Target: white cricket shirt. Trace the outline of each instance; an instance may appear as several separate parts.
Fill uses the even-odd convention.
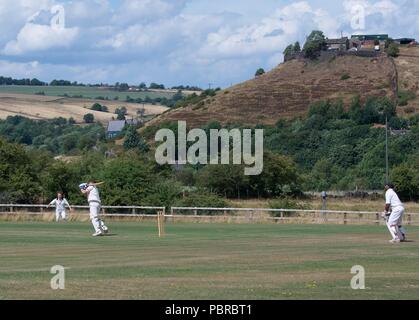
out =
[[[97,202],[101,202],[98,189],[94,186],[90,186],[86,189],[89,191],[88,200],[90,202],[92,201]]]
[[[385,196],[386,200],[386,204],[390,204],[391,208],[393,209],[397,207],[403,207],[403,205],[395,191],[392,189],[388,189],[386,192]]]
[[[55,205],[56,209],[56,211],[65,211],[67,205],[68,208],[70,206],[67,200],[65,198],[60,200],[59,199],[55,199],[52,201],[51,201],[50,205]]]

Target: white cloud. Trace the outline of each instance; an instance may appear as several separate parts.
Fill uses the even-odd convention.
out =
[[[9,55],[22,55],[22,54],[34,51],[40,51],[57,47],[68,47],[73,43],[77,36],[78,32],[78,28],[56,28],[49,25],[45,25],[35,24],[29,21],[19,32],[16,40],[13,40],[7,43],[3,51],[4,54]]]
[[[209,81],[221,86],[251,78],[258,66],[267,70],[281,62],[285,46],[298,40],[302,43],[313,28],[323,30],[328,37],[340,36],[341,30],[345,35],[355,33],[350,26],[352,15],[349,10],[356,4],[363,4],[366,9],[366,28],[362,33],[388,33],[395,37],[407,36],[419,37],[419,0],[345,0],[341,3],[330,5],[324,1],[302,0],[285,5],[277,4],[277,10],[272,10],[276,2],[269,0],[269,11],[266,3],[234,0],[224,6],[220,0],[210,5],[203,1],[191,11],[190,0],[125,0],[121,1],[107,0],[0,0],[0,53],[8,57],[0,63],[0,75],[31,77],[31,73],[42,79],[49,80],[56,77],[86,82],[148,82],[153,81],[172,85],[181,83],[205,86]],[[66,15],[66,29],[54,29],[49,24],[51,7],[56,4],[63,4]],[[250,9],[243,10],[244,4]]]
[[[19,31],[25,24],[28,20],[28,19],[42,10],[49,9],[54,1],[50,0],[41,0],[37,1],[23,0],[0,0],[0,25],[1,29],[0,36],[0,48],[7,42],[13,39]]]
[[[228,28],[223,28],[215,32],[208,35],[207,40],[200,51],[201,56],[212,57],[215,59],[225,58],[244,57],[263,54],[276,54],[284,49],[286,45],[300,39],[307,34],[314,28],[323,30],[327,33],[336,33],[338,25],[334,19],[326,12],[322,10],[315,10],[306,2],[298,2],[279,9],[270,16],[265,18],[258,23],[232,30]]]
[[[112,20],[112,24],[125,25],[143,23],[176,16],[183,10],[187,1],[185,0],[124,0],[114,16]]]

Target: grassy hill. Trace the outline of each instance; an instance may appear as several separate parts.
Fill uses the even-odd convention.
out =
[[[405,95],[409,99],[406,106],[401,106],[398,111],[402,114],[409,115],[415,113],[419,113],[419,47],[415,47],[411,48],[400,48],[400,56],[394,60],[397,67],[398,72],[398,76],[399,94],[403,99]]]
[[[215,97],[209,97],[203,101],[180,108],[166,112],[148,124],[168,121],[185,120],[192,126],[200,126],[211,120],[216,120],[224,124],[231,123],[238,123],[247,125],[264,124],[274,124],[281,118],[292,118],[305,114],[310,104],[323,100],[342,100],[347,107],[355,96],[360,95],[362,101],[371,96],[388,96],[391,100],[396,100],[397,94],[397,75],[396,66],[391,59],[384,55],[374,58],[351,56],[334,57],[327,55],[315,61],[294,60],[281,64],[270,72],[258,77],[219,92]],[[410,83],[411,79],[402,73],[403,77]],[[412,79],[418,75],[409,74]],[[411,63],[407,62],[408,69]]]

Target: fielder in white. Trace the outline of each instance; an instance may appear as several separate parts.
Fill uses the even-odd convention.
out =
[[[95,230],[94,236],[101,236],[108,233],[108,228],[100,218],[101,202],[99,192],[97,186],[102,183],[97,183],[93,180],[88,183],[84,183],[79,186],[82,193],[87,195],[90,211],[90,218],[93,226]]]
[[[67,221],[67,217],[66,208],[67,206],[71,211],[71,207],[67,200],[64,196],[62,192],[58,192],[57,194],[57,198],[51,201],[47,207],[48,208],[52,206],[55,206],[56,210],[56,222],[58,222],[61,220]]]
[[[392,243],[397,243],[401,242],[406,241],[406,231],[402,224],[402,220],[405,210],[402,203],[394,190],[394,185],[391,183],[387,183],[385,186],[386,193],[385,194],[386,201],[385,210],[383,216],[386,220],[386,224],[392,236],[392,240],[389,241]]]

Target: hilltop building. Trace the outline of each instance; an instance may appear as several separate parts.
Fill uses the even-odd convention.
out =
[[[352,34],[351,39],[356,39],[360,41],[362,42],[360,43],[367,42],[374,42],[378,40],[380,44],[380,45],[384,45],[387,40],[389,40],[389,35],[387,34],[378,34],[374,35],[353,35]]]
[[[343,51],[345,51],[349,49],[349,41],[348,37],[341,37],[343,38],[333,39],[326,39],[326,46],[328,50]]]

